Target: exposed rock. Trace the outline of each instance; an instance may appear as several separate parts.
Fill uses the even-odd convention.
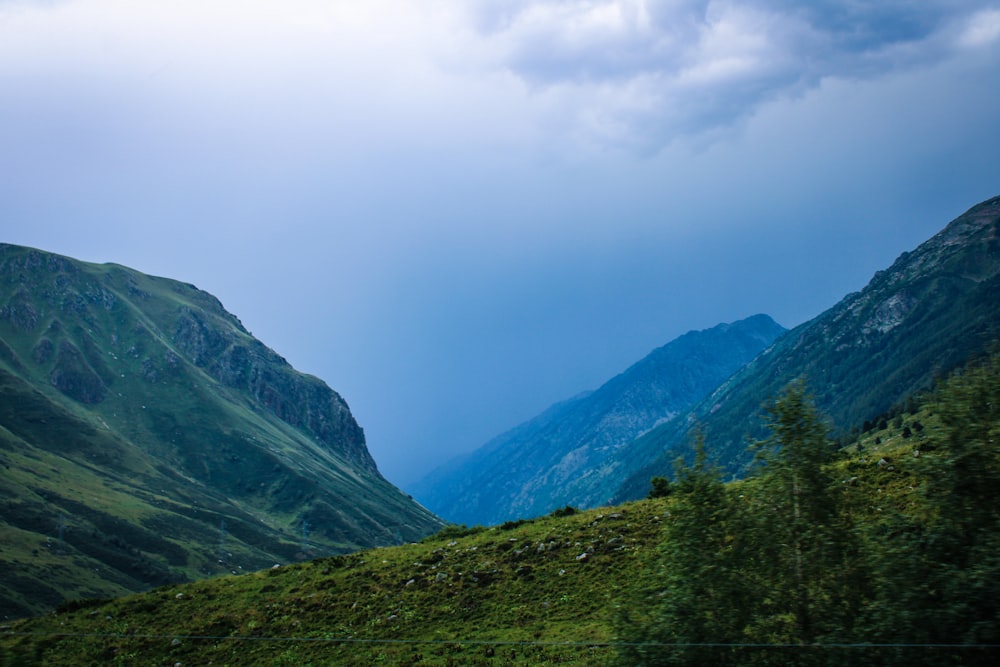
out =
[[[54,353],[55,347],[52,341],[47,338],[42,338],[37,342],[32,351],[32,357],[35,362],[40,365],[45,365],[51,360]]]
[[[17,292],[0,310],[0,318],[9,321],[15,330],[24,331],[31,331],[38,327],[39,321],[39,314],[27,291],[23,289]]]
[[[246,391],[279,418],[296,427],[304,429],[320,441],[345,454],[370,472],[376,472],[377,468],[366,447],[363,431],[353,418],[345,401],[335,392],[316,378],[298,373],[284,359],[255,340],[223,326],[224,322],[214,323],[212,316],[185,308],[178,315],[172,341],[200,367],[227,386]]]
[[[101,378],[87,363],[82,353],[73,345],[65,340],[59,346],[55,367],[50,375],[50,382],[63,393],[77,401],[87,404],[95,404],[100,402],[105,398],[106,388]]]

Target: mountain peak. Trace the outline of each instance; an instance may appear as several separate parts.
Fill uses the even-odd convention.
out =
[[[616,454],[638,436],[682,412],[772,342],[784,329],[766,315],[757,315],[741,321],[687,333],[657,349],[592,392],[552,406],[537,417],[491,440],[477,451],[432,473],[410,489],[425,505],[454,522],[487,524],[540,515],[567,504],[589,508],[606,502],[630,469],[614,462]]]
[[[890,267],[877,273],[862,291],[850,294],[822,314],[781,336],[770,350],[730,378],[682,419],[667,424],[634,443],[634,449],[659,456],[657,463],[637,470],[616,496],[619,501],[644,496],[651,476],[668,474],[672,458],[688,439],[690,423],[699,423],[707,434],[708,444],[717,460],[734,474],[743,474],[751,458],[745,442],[765,436],[760,406],[778,394],[791,380],[804,379],[815,397],[817,406],[837,424],[858,426],[911,395],[930,387],[935,377],[967,362],[970,357],[986,352],[1000,333],[1000,197],[994,197],[969,209],[916,249],[902,253]]]

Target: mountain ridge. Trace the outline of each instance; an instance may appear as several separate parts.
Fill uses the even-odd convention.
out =
[[[852,527],[863,546],[844,555],[850,577],[839,577],[840,568],[814,568],[807,581],[849,611],[840,623],[823,626],[837,633],[835,641],[804,643],[788,633],[776,641],[774,632],[798,632],[800,627],[786,622],[795,609],[794,598],[772,601],[789,589],[787,570],[772,563],[795,547],[769,539],[768,524],[753,521],[769,513],[787,520],[790,510],[762,477],[723,485],[712,472],[690,470],[670,494],[612,507],[581,511],[561,510],[548,516],[486,528],[451,526],[418,542],[273,568],[251,574],[168,586],[136,596],[65,604],[56,613],[6,624],[0,633],[0,654],[14,663],[96,664],[119,658],[166,664],[278,664],[565,665],[664,663],[652,650],[689,645],[681,627],[664,625],[665,610],[691,588],[710,591],[694,601],[712,614],[681,616],[700,626],[709,615],[713,633],[732,628],[751,639],[735,654],[731,644],[698,645],[695,664],[785,664],[798,658],[787,651],[796,645],[806,663],[820,646],[837,663],[845,649],[862,664],[916,665],[994,664],[995,644],[983,644],[983,631],[996,633],[996,597],[982,594],[996,579],[997,512],[991,502],[977,502],[971,513],[959,504],[957,514],[976,527],[978,540],[963,548],[947,537],[953,524],[932,519],[942,509],[941,488],[974,477],[963,493],[988,497],[998,472],[987,431],[998,422],[987,392],[997,395],[998,355],[992,360],[966,368],[887,423],[873,428],[821,466],[821,477],[850,480],[826,489],[840,531]],[[971,428],[952,421],[967,397],[984,395]],[[691,554],[693,569],[671,555],[672,544]],[[737,597],[732,581],[752,587],[751,594]],[[691,532],[690,540],[664,540],[680,529]],[[749,618],[736,626],[726,623],[734,611]],[[692,501],[706,498],[704,514],[692,509]],[[928,579],[943,586],[913,586]],[[980,464],[968,469],[968,453]],[[928,651],[928,644],[949,651]]]
[[[687,407],[693,399],[703,395],[769,343],[783,328],[765,315],[756,315],[734,323],[723,324],[701,331],[691,331],[658,348],[595,390],[555,404],[535,417],[494,438],[462,460],[445,465],[406,489],[433,511],[455,522],[488,524],[543,514],[565,504],[592,508],[607,501],[600,479],[622,474],[607,467],[615,450]]]
[[[1000,336],[1000,197],[993,197],[968,209],[917,248],[901,253],[889,268],[877,271],[863,290],[849,294],[815,318],[783,334],[773,346],[727,380],[686,414],[635,440],[624,455],[647,461],[613,494],[616,501],[642,497],[648,489],[649,477],[670,474],[671,459],[684,450],[696,423],[713,442],[713,453],[720,465],[736,476],[743,475],[752,458],[746,443],[764,436],[760,405],[794,379],[804,379],[814,395],[817,406],[837,424],[859,424],[889,409],[893,404],[932,385],[935,379],[987,350]]]
[[[318,378],[297,371],[280,355],[256,340],[217,298],[187,283],[151,276],[114,264],[92,264],[30,248],[0,244],[0,447],[7,473],[0,484],[0,560],[15,576],[0,582],[0,612],[39,612],[62,598],[117,595],[163,583],[417,539],[442,526],[441,521],[385,480],[368,451],[363,433],[342,397]],[[15,581],[32,582],[44,595],[33,595]]]

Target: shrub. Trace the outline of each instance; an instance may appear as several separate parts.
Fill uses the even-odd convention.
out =
[[[566,505],[565,507],[557,509],[552,512],[550,516],[557,517],[563,517],[570,516],[575,514],[579,511],[574,507],[570,505]]]

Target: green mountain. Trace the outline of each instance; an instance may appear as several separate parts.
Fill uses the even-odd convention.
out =
[[[367,450],[363,433],[342,398],[319,379],[301,373],[257,340],[212,296],[188,284],[150,276],[116,265],[94,265],[24,247],[0,245],[0,569],[0,617],[21,616],[49,609],[66,599],[120,595],[158,585],[417,539],[441,527],[441,521],[385,481]]]
[[[824,524],[803,528],[798,544],[767,532],[786,518],[790,505],[773,473],[719,487],[709,470],[689,470],[669,496],[587,511],[562,510],[537,519],[469,529],[452,526],[420,542],[161,588],[137,596],[66,604],[57,613],[0,625],[0,664],[315,665],[532,665],[677,664],[994,665],[997,657],[1000,516],[990,498],[1000,474],[996,449],[1000,356],[983,368],[969,370],[931,400],[871,431],[824,463],[818,479],[835,482],[809,488],[830,511]],[[798,579],[786,565],[799,543],[824,557]],[[793,621],[815,607],[796,605],[795,584],[805,585],[805,599],[831,613],[807,628]]]
[[[784,329],[766,315],[757,315],[740,321],[686,334],[657,349],[595,391],[557,404],[537,417],[497,437],[472,454],[439,469],[406,489],[437,514],[457,523],[490,525],[517,518],[539,516],[561,506],[593,507],[607,503],[616,487],[634,470],[623,467],[616,457],[617,451],[643,433],[683,412],[771,343]]]
[[[915,393],[927,388],[939,377],[978,355],[986,354],[1000,335],[1000,196],[974,206],[912,252],[904,252],[887,270],[879,271],[861,292],[851,294],[824,313],[784,334],[769,348],[686,413],[658,427],[620,451],[621,465],[638,471],[617,490],[616,500],[639,498],[647,493],[651,476],[669,476],[673,459],[688,448],[695,424],[705,431],[715,457],[732,475],[743,476],[752,458],[746,443],[762,436],[761,406],[795,379],[802,379],[815,396],[817,407],[837,424],[859,427]]]

